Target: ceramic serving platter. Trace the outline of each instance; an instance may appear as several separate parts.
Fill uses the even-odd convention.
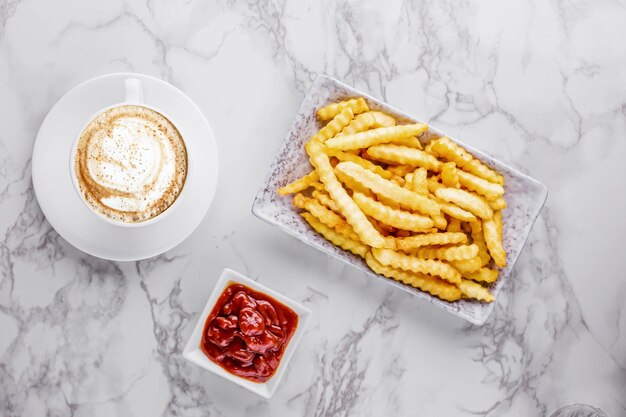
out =
[[[509,278],[533,225],[547,198],[547,189],[545,185],[472,147],[452,138],[485,164],[495,169],[505,177],[505,197],[508,206],[503,212],[503,244],[508,256],[508,266],[501,270],[500,278],[491,286],[496,302],[486,303],[473,300],[462,300],[449,303],[408,285],[378,275],[369,269],[363,259],[335,246],[314,231],[291,204],[291,196],[282,197],[276,194],[276,190],[307,173],[312,169],[303,146],[322,126],[316,118],[316,109],[332,102],[359,96],[366,98],[370,108],[387,112],[403,123],[412,123],[421,121],[390,106],[363,92],[350,87],[328,76],[319,76],[312,84],[277,156],[271,166],[261,189],[255,199],[252,210],[257,217],[280,228],[303,242],[339,259],[363,271],[365,278],[381,279],[397,288],[410,293],[474,324],[483,324],[493,310],[501,289]],[[420,139],[425,145],[431,138],[447,135],[431,127]]]

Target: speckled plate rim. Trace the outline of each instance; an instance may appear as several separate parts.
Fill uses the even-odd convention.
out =
[[[454,141],[464,147],[480,160],[488,165],[497,168],[507,179],[506,189],[512,180],[528,186],[533,189],[532,198],[527,200],[531,208],[526,212],[523,224],[516,225],[515,236],[507,236],[512,230],[510,224],[506,222],[507,210],[504,211],[505,224],[503,234],[507,245],[507,239],[514,239],[514,246],[508,249],[508,266],[501,271],[501,276],[491,288],[496,301],[487,304],[471,300],[463,300],[451,303],[439,299],[405,284],[377,275],[366,266],[362,259],[331,244],[318,235],[308,226],[299,229],[292,224],[282,221],[276,214],[278,205],[295,213],[289,202],[289,197],[282,201],[275,194],[275,187],[271,182],[276,180],[282,158],[290,154],[290,149],[294,148],[293,152],[298,152],[301,160],[304,152],[301,146],[297,150],[293,142],[297,139],[304,142],[303,133],[298,135],[293,132],[300,128],[312,128],[304,122],[313,115],[313,121],[316,103],[313,97],[326,89],[336,89],[345,92],[325,99],[336,100],[350,96],[364,96],[372,108],[384,110],[403,120],[419,122],[419,118],[414,117],[366,93],[353,88],[329,76],[319,75],[312,84],[304,99],[299,111],[266,176],[262,186],[255,198],[252,208],[253,214],[267,223],[277,226],[286,233],[321,251],[341,260],[361,270],[369,275],[383,280],[389,284],[408,292],[474,324],[483,325],[495,307],[500,291],[508,279],[519,257],[530,232],[547,199],[548,189],[543,183],[488,155],[483,152],[448,135]],[[284,175],[280,184],[283,185],[297,178],[304,169],[298,169],[302,165],[308,165],[307,161]],[[446,135],[439,130],[429,125],[429,132],[441,136]],[[298,222],[305,226],[304,220],[297,216]],[[316,125],[308,133],[315,131],[320,127]],[[507,189],[509,200],[511,195]]]

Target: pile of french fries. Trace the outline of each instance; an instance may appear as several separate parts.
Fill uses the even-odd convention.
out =
[[[311,227],[332,243],[363,258],[374,272],[414,287],[450,302],[465,298],[488,302],[494,301],[488,286],[497,280],[500,268],[506,266],[506,254],[502,244],[502,210],[506,207],[503,176],[486,166],[457,144],[446,137],[433,137],[424,148],[421,141],[429,128],[424,124],[399,124],[394,117],[379,111],[371,111],[364,98],[355,98],[327,105],[317,111],[317,118],[326,124],[305,145],[313,170],[301,178],[277,190],[280,195],[294,194],[293,204]]]

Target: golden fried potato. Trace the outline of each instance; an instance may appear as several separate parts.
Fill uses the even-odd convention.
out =
[[[459,284],[461,281],[461,274],[449,264],[445,262],[429,259],[422,259],[388,249],[381,249],[373,248],[372,253],[378,262],[384,265],[410,271],[423,273],[439,277],[454,284]]]
[[[418,248],[423,246],[455,244],[462,244],[467,242],[467,236],[463,233],[450,233],[447,232],[443,233],[432,233],[416,235],[406,238],[396,239],[396,245],[399,250],[406,251]]]
[[[482,266],[481,260],[478,256],[468,260],[452,261],[451,264],[452,266],[463,274],[466,274],[476,272],[480,270]]]
[[[495,220],[491,219],[492,220],[484,220],[482,225],[483,229],[484,237],[486,243],[490,254],[493,259],[495,264],[499,267],[506,267],[506,253],[503,248],[501,238],[498,230],[498,226]]]
[[[504,178],[490,168],[483,164],[478,160],[474,158],[471,154],[448,138],[445,136],[434,141],[432,145],[432,150],[440,157],[448,161],[453,162],[459,167],[468,172],[492,182],[502,185],[504,184]]]
[[[325,190],[317,190],[317,189],[312,192],[312,197],[319,201],[323,205],[336,213],[341,215],[341,211],[337,204],[332,199]]]
[[[498,233],[499,240],[502,241],[502,212],[503,211],[499,210],[494,212],[494,215],[493,219],[496,224]]]
[[[477,299],[482,301],[489,302],[494,301],[494,297],[489,291],[488,289],[477,283],[469,280],[462,280],[459,287],[462,293],[469,298]]]
[[[393,144],[383,144],[379,145],[370,146],[366,152],[374,159],[387,163],[405,165],[416,167],[422,167],[436,172],[440,170],[442,163],[430,154],[419,149]]]
[[[388,143],[398,138],[415,136],[421,134],[429,128],[426,125],[419,123],[417,124],[403,125],[378,128],[349,135],[338,136],[328,140],[326,144],[329,148],[341,150],[348,150],[365,148],[379,144]]]
[[[386,179],[390,179],[395,175],[390,172],[377,165],[370,161],[353,154],[346,152],[328,148],[325,148],[324,151],[328,156],[337,158],[339,161],[344,162],[346,161],[353,162],[377,174]]]
[[[351,239],[337,232],[321,222],[309,212],[302,212],[301,215],[316,231],[333,244],[351,252],[358,256],[365,257],[369,250],[368,246],[356,240]]]
[[[312,183],[309,186],[315,190],[321,191],[325,191],[325,188],[321,182],[317,181]]]
[[[370,111],[369,114],[373,115],[374,121],[371,127],[387,127],[394,126],[398,123],[395,118],[383,112],[379,111]]]
[[[369,111],[358,115],[351,121],[349,125],[344,128],[337,136],[350,135],[368,130],[373,127],[387,127],[396,125],[396,120],[392,117],[384,113],[376,111]]]
[[[406,176],[408,173],[413,172],[414,169],[415,168],[407,165],[391,165],[386,168],[386,170],[394,175],[396,175],[402,177]]]
[[[448,261],[468,260],[477,256],[478,252],[478,247],[473,244],[468,245],[464,245],[444,247],[419,247],[415,253],[417,257],[428,259],[436,259]]]
[[[319,176],[318,171],[314,170],[295,181],[284,186],[278,189],[277,192],[280,195],[284,195],[293,194],[304,190],[310,187],[312,183],[319,181]]]
[[[461,208],[454,204],[448,203],[442,200],[437,200],[441,207],[441,211],[453,218],[461,221],[468,222],[474,222],[478,219],[471,213]]]
[[[489,283],[495,282],[497,279],[499,274],[498,270],[486,268],[484,267],[477,271],[469,273],[463,274],[465,278],[468,278],[477,281]]]
[[[353,195],[353,199],[365,214],[383,223],[399,229],[414,231],[419,231],[433,227],[433,221],[431,218],[419,215],[387,206],[361,193],[355,192]]]
[[[447,301],[455,301],[461,298],[461,290],[456,286],[444,280],[426,274],[406,271],[383,265],[375,259],[371,253],[367,253],[365,258],[368,265],[375,273],[407,284]]]
[[[460,188],[459,176],[456,168],[456,164],[453,162],[447,162],[442,165],[441,174],[442,183],[447,187],[456,188]]]
[[[501,210],[507,207],[507,203],[503,197],[501,197],[494,200],[488,202],[492,210]]]
[[[471,234],[473,243],[477,245],[479,249],[478,256],[481,260],[482,266],[486,266],[491,259],[488,250],[484,237],[482,229],[482,222],[474,222],[470,224],[471,230]]]
[[[350,225],[339,215],[323,205],[315,199],[303,196],[302,194],[295,194],[293,201],[293,205],[298,208],[307,210],[321,222],[341,234],[353,240],[359,240],[359,236],[355,233]]]
[[[480,197],[464,190],[452,188],[441,188],[435,191],[435,195],[439,198],[447,202],[453,203],[463,209],[468,211],[476,216],[486,219],[491,219],[493,216],[493,211],[487,202]]]
[[[349,124],[352,119],[354,115],[353,110],[349,108],[344,109],[338,114],[327,124],[312,137],[310,141],[315,141],[323,143],[336,135],[340,132]]]
[[[386,244],[385,238],[377,231],[367,219],[364,213],[358,207],[347,193],[335,175],[328,156],[323,151],[323,145],[317,142],[310,142],[305,146],[312,165],[318,170],[321,182],[323,183],[332,199],[336,202],[345,218],[360,238],[363,243],[373,247],[384,247]]]
[[[329,120],[333,118],[342,111],[346,109],[349,109],[353,111],[353,114],[357,114],[369,111],[369,108],[364,98],[357,98],[330,104],[322,108],[318,109],[317,113],[317,117],[321,120]]]
[[[402,138],[397,138],[390,142],[392,144],[403,146],[411,148],[415,148],[421,150],[422,148],[421,142],[420,142],[418,138],[414,137],[404,137]]]
[[[360,184],[368,188],[378,195],[387,198],[413,210],[416,210],[432,216],[440,214],[439,204],[423,196],[403,188],[358,165],[351,162],[341,162],[335,167],[338,171]]]
[[[457,176],[459,181],[462,186],[483,196],[490,201],[500,198],[504,193],[504,189],[502,185],[494,183],[462,170],[456,170]]]
[[[446,231],[449,232],[462,232],[461,223],[460,219],[453,218],[448,222],[448,226],[446,227]]]
[[[412,191],[413,191],[421,195],[428,196],[428,189],[427,170],[422,167],[416,169],[413,173],[412,182],[413,180]]]

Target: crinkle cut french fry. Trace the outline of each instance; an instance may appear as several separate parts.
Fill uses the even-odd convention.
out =
[[[419,215],[409,212],[389,207],[361,193],[355,192],[353,195],[353,199],[365,214],[381,222],[400,229],[414,231],[419,231],[433,226],[433,221],[431,218]]]
[[[502,185],[504,184],[504,178],[490,168],[483,164],[478,160],[474,158],[471,154],[448,138],[445,136],[434,141],[432,148],[439,156],[451,162],[455,162],[457,166],[475,175],[495,183]]]
[[[435,191],[435,195],[439,198],[447,202],[452,203],[473,214],[484,219],[489,219],[493,217],[493,211],[486,201],[480,197],[464,190],[452,188],[440,188]]]
[[[367,153],[372,157],[378,160],[388,163],[406,165],[417,167],[423,167],[429,170],[437,172],[441,169],[442,163],[430,154],[419,149],[398,145],[391,143],[387,143],[387,144],[375,145],[368,148]]]
[[[368,265],[375,273],[407,284],[447,301],[455,301],[461,298],[461,291],[457,286],[446,281],[426,274],[406,271],[383,265],[375,259],[371,253],[367,253],[365,258]]]
[[[458,176],[458,170],[454,162],[446,162],[442,164],[441,171],[439,175],[442,183],[445,187],[456,188],[460,188],[460,184]]]
[[[499,240],[502,241],[502,212],[503,211],[499,210],[495,212],[494,211],[494,215],[493,219],[495,222],[497,227]]]
[[[413,178],[412,176],[413,183],[412,190],[417,193],[424,196],[428,195],[428,190],[427,171],[424,167],[420,167],[413,172]]]
[[[427,179],[427,181],[428,189],[430,193],[435,194],[437,190],[442,188],[446,188],[444,185],[438,182],[437,177],[431,177]]]
[[[337,205],[327,193],[325,190],[323,191],[315,189],[312,193],[312,197],[331,210],[338,214],[341,214],[340,208]]]
[[[315,190],[320,191],[325,191],[325,189],[322,183],[318,181],[311,183],[310,186],[312,188]]]
[[[478,257],[467,260],[455,261],[450,262],[452,266],[463,274],[471,273],[476,272],[482,267],[481,259]]]
[[[405,183],[404,178],[397,176],[393,175],[391,179],[390,177],[390,181],[401,187],[404,187]]]
[[[459,176],[457,172],[456,165],[454,162],[447,162],[442,165],[441,173],[441,177],[443,184],[447,187],[456,188],[460,188]]]
[[[342,162],[348,161],[353,162],[377,174],[386,179],[390,179],[395,175],[388,171],[387,171],[380,166],[375,164],[374,163],[359,156],[346,152],[328,148],[326,147],[324,150],[326,154],[337,159]]]
[[[314,170],[295,181],[284,186],[278,189],[277,192],[280,195],[284,195],[293,194],[304,190],[308,188],[313,183],[319,181],[319,177],[318,172]]]
[[[463,233],[452,233],[446,232],[444,233],[436,233],[416,235],[406,238],[396,240],[396,243],[399,250],[406,251],[424,246],[454,244],[463,244],[467,242],[467,235]]]
[[[455,219],[462,221],[469,222],[474,222],[478,219],[471,213],[457,206],[458,205],[448,203],[444,201],[439,200],[438,202],[441,208],[441,211]]]
[[[446,219],[444,215],[440,213],[439,215],[432,216],[435,226],[438,229],[444,231],[446,230],[448,224]]]
[[[317,142],[310,142],[306,145],[306,149],[312,164],[316,168],[319,173],[320,179],[325,186],[329,194],[339,207],[344,217],[360,238],[363,243],[373,247],[382,247],[386,244],[385,239],[372,225],[367,219],[364,213],[358,207],[347,193],[335,175],[328,156],[323,151],[323,145]]]
[[[415,168],[407,165],[391,165],[386,168],[386,170],[394,175],[396,175],[402,177],[406,176],[408,173],[413,172],[414,169]]]
[[[487,265],[491,259],[488,250],[483,234],[481,222],[475,222],[471,223],[470,222],[472,241],[473,239],[473,243],[477,245],[479,249],[478,256],[481,260],[482,267],[483,266]]]
[[[368,219],[371,223],[379,232],[382,235],[386,237],[390,235],[391,234],[396,232],[396,229],[393,227],[380,222],[373,218],[369,217],[368,218]]]
[[[333,244],[364,258],[369,251],[369,247],[358,241],[348,238],[332,229],[321,222],[314,216],[310,213],[306,212],[302,212],[301,215],[313,228],[327,240]]]
[[[378,144],[388,143],[398,138],[416,136],[422,133],[428,129],[426,125],[419,123],[417,124],[403,125],[378,128],[349,135],[344,135],[335,137],[326,141],[326,145],[330,148],[341,150],[348,150],[366,148]]]
[[[414,253],[417,257],[429,259],[436,259],[448,261],[467,260],[475,257],[478,253],[478,247],[473,244],[469,245],[465,245],[446,247],[421,247]]]
[[[483,267],[479,271],[463,274],[465,278],[473,279],[473,280],[482,282],[491,283],[496,281],[498,277],[499,273],[497,270]]]
[[[396,145],[403,146],[411,148],[415,148],[421,150],[422,148],[421,142],[420,142],[418,138],[414,137],[405,137],[407,138],[402,138],[394,139],[391,143]]]
[[[392,117],[379,111],[369,111],[358,115],[351,121],[349,125],[344,128],[337,136],[349,135],[368,130],[373,127],[387,127],[396,125],[396,120]]]
[[[486,199],[491,201],[500,198],[504,193],[504,189],[502,185],[494,183],[462,170],[456,170],[458,179],[461,185],[469,190],[484,196]]]
[[[354,114],[357,114],[369,111],[369,109],[365,99],[361,98],[357,98],[355,99],[350,99],[345,101],[341,101],[336,103],[332,103],[322,108],[318,109],[317,115],[320,120],[329,120],[333,118],[343,110],[348,108],[352,110]]]
[[[366,187],[355,181],[341,172],[335,169],[334,172],[336,177],[348,190],[360,192],[364,194],[373,196],[374,195],[369,188]]]
[[[351,162],[340,162],[335,169],[358,183],[370,189],[376,194],[397,202],[401,205],[428,215],[433,216],[440,214],[439,206],[436,202],[416,193],[403,188],[358,165]]]
[[[311,139],[311,141],[315,141],[323,143],[329,139],[333,137],[339,133],[349,124],[352,119],[354,115],[352,108],[346,108],[339,113],[328,123],[314,135]]]
[[[383,112],[379,111],[372,111],[368,112],[374,117],[374,123],[371,125],[374,127],[385,127],[394,126],[398,124],[395,118]]]
[[[448,263],[440,261],[428,259],[422,259],[407,255],[387,249],[381,249],[373,248],[372,253],[379,262],[384,265],[409,271],[418,272],[440,277],[445,280],[454,284],[459,284],[461,281],[461,274]]]
[[[321,222],[338,232],[347,237],[354,240],[359,240],[358,235],[353,230],[351,226],[340,216],[323,205],[315,199],[306,197],[301,194],[295,194],[293,201],[293,205],[298,208],[307,210]]]
[[[503,197],[501,197],[494,200],[488,202],[493,211],[497,210],[501,210],[507,207],[507,203]]]
[[[483,221],[483,231],[485,240],[490,254],[493,259],[495,264],[499,267],[506,267],[506,253],[503,248],[500,236],[499,237],[498,227],[495,221],[492,219]]]
[[[494,301],[494,297],[489,291],[488,289],[479,284],[472,281],[463,279],[459,285],[460,290],[466,297],[476,299],[487,302],[491,302]]]
[[[448,223],[448,225],[446,229],[447,232],[462,232],[461,223],[460,219],[452,218]]]
[[[374,116],[371,115],[371,112],[367,112],[358,115],[339,133],[335,136],[349,135],[368,130],[372,127],[375,122]]]
[[[410,191],[414,191],[413,186],[413,173],[407,173],[404,178],[405,182],[404,187],[410,190]]]

